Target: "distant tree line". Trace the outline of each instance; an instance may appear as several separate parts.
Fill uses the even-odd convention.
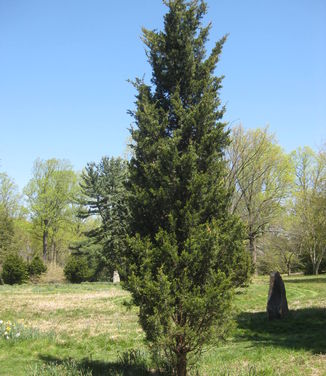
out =
[[[87,280],[110,279],[115,269],[119,269],[122,276],[126,273],[123,258],[126,250],[130,216],[126,188],[129,180],[128,161],[121,158],[103,157],[98,163],[90,162],[80,174],[75,172],[68,161],[53,159],[43,161],[39,159],[35,161],[31,180],[20,194],[13,180],[4,172],[0,172],[0,268],[7,254],[18,253],[27,261],[38,255],[48,264],[65,265],[69,256],[83,258],[87,265]],[[326,155],[325,148],[315,152],[307,146],[288,154],[283,151],[267,128],[247,130],[240,125],[231,129],[231,141],[225,156],[228,168],[225,180],[232,198],[229,211],[240,217],[245,227],[247,248],[251,255],[254,270],[261,275],[277,269],[284,273],[301,272],[315,274],[326,271]]]

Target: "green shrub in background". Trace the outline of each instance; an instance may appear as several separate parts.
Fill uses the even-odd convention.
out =
[[[21,257],[17,254],[9,254],[5,259],[3,265],[2,278],[5,284],[22,284],[27,279],[28,275],[27,270],[27,266],[25,262],[22,257]]]
[[[92,274],[92,273],[88,265],[86,258],[82,257],[77,257],[73,255],[71,255],[68,259],[66,264],[64,268],[64,273],[67,280],[72,283],[80,283],[89,280],[89,279]]]
[[[38,256],[34,256],[32,260],[28,265],[28,273],[30,277],[39,277],[42,273],[46,272],[47,268],[46,266],[40,257],[37,255]]]

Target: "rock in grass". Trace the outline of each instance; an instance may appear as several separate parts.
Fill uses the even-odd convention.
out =
[[[268,316],[269,320],[278,319],[282,319],[287,315],[289,311],[286,297],[286,293],[284,283],[279,272],[274,272],[270,274],[270,283],[268,296],[267,309]]]
[[[113,282],[114,284],[119,283],[120,283],[120,277],[118,271],[115,270],[113,274]]]

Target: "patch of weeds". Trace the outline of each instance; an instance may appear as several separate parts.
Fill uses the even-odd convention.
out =
[[[55,333],[49,332],[51,333],[43,333],[38,330],[39,329],[27,327],[21,324],[15,322],[11,322],[10,320],[6,321],[0,320],[0,340],[8,341],[8,343],[12,343],[21,340],[33,340],[41,338],[45,336],[53,339],[57,338],[56,337]]]
[[[262,369],[258,368],[255,366],[249,366],[241,369],[237,368],[231,371],[232,370],[222,370],[219,374],[219,376],[275,376],[280,374],[275,372],[277,371],[270,369]]]
[[[132,366],[140,368],[143,368],[144,370],[148,368],[148,361],[145,352],[142,351],[137,349],[132,349],[127,351],[126,351],[118,355],[119,363],[123,366],[128,367]]]
[[[28,376],[92,376],[92,372],[88,369],[81,369],[76,361],[72,360],[65,360],[61,362],[62,363],[57,362],[45,364],[44,363],[33,365],[35,366],[30,367],[29,371]]]
[[[123,299],[122,301],[122,305],[128,310],[126,311],[130,311],[135,307],[134,304],[131,299],[127,300],[128,299]]]
[[[9,341],[15,341],[21,339],[29,339],[34,337],[38,337],[38,331],[34,330],[33,329],[24,327],[22,324],[14,323],[16,322],[6,321],[0,320],[0,339],[3,339]]]

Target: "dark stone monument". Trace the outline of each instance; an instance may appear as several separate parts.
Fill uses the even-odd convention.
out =
[[[267,309],[268,316],[269,320],[278,319],[282,319],[287,315],[289,311],[286,297],[286,293],[284,283],[279,272],[274,272],[270,274],[270,283],[268,296]]]

